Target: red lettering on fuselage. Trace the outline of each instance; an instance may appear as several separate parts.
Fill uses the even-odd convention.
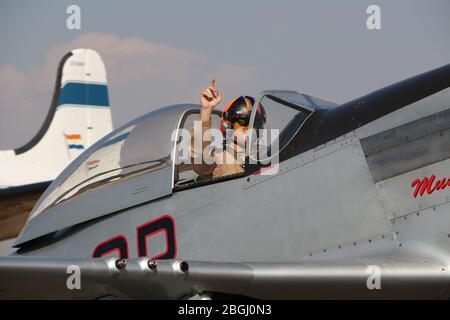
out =
[[[411,186],[413,188],[415,188],[412,194],[415,199],[418,195],[423,196],[426,191],[427,194],[431,194],[436,190],[442,190],[446,188],[448,186],[450,186],[450,177],[448,178],[443,178],[436,181],[436,175],[431,175],[433,176],[421,178],[423,179],[418,178],[412,181]]]

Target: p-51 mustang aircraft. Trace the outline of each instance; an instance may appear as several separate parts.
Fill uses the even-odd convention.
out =
[[[450,158],[450,64],[394,84],[346,103],[339,105],[292,91],[264,91],[255,103],[263,105],[267,116],[266,128],[280,128],[277,172],[263,175],[266,164],[247,162],[243,173],[219,178],[197,179],[189,166],[176,162],[176,146],[180,143],[179,132],[198,118],[199,106],[194,104],[175,105],[153,111],[117,129],[86,150],[59,175],[40,198],[15,244],[17,251],[9,257],[0,258],[0,297],[5,298],[137,298],[160,299],[239,297],[279,299],[317,298],[448,298],[450,274]],[[79,284],[70,286],[70,277],[78,274]],[[215,113],[212,120],[217,124],[221,114]],[[252,108],[251,127],[257,108]]]
[[[40,129],[28,143],[21,147],[11,150],[0,151],[0,240],[16,236],[22,228],[33,205],[54,178],[75,158],[85,149],[112,130],[112,124],[107,87],[107,81],[105,67],[100,55],[92,49],[81,48],[73,50],[65,55],[60,61],[57,72],[54,93],[48,113]]]

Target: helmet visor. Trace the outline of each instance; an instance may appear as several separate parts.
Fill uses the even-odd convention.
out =
[[[248,127],[249,123],[249,117],[242,117],[244,118],[239,118],[231,119],[231,122],[239,124],[239,125],[244,127]]]

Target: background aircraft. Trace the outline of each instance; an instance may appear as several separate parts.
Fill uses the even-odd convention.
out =
[[[450,235],[449,140],[450,128],[450,64],[397,83],[343,104],[339,105],[292,91],[264,91],[255,104],[262,103],[267,114],[267,128],[280,128],[279,168],[274,174],[263,175],[263,163],[245,165],[245,173],[221,178],[197,180],[187,164],[177,164],[180,129],[189,127],[198,116],[200,106],[191,104],[170,106],[149,113],[113,131],[88,149],[67,167],[52,183],[37,203],[16,242],[17,252],[11,256],[0,258],[0,297],[5,298],[166,298],[173,299],[199,297],[305,298],[449,298]],[[79,286],[68,286],[69,276],[79,276]],[[215,113],[213,121],[218,122],[220,113]]]
[[[67,165],[87,148],[113,129],[108,94],[106,72],[104,64],[99,54],[91,49],[82,48],[73,50],[65,55],[61,60],[58,67],[53,97],[48,113],[40,129],[32,139],[24,145],[13,150],[0,151],[0,240],[12,238],[18,234],[35,202],[50,183]]]

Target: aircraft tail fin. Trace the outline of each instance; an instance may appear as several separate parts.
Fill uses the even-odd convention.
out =
[[[48,167],[60,171],[86,148],[112,130],[111,110],[110,110],[105,66],[99,54],[91,49],[82,48],[73,50],[63,57],[58,67],[54,93],[49,111],[42,126],[36,135],[25,145],[14,150],[16,157],[27,162],[43,167]]]

